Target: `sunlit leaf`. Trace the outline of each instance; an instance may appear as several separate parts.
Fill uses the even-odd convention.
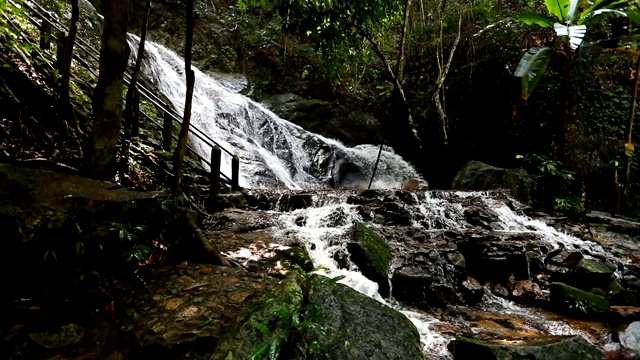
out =
[[[522,22],[528,25],[538,25],[542,27],[549,27],[553,25],[557,21],[556,19],[544,14],[541,14],[530,11],[525,11],[525,12],[512,19],[518,22]]]
[[[626,156],[631,157],[633,157],[634,151],[634,144],[632,143],[625,143],[625,152]]]
[[[268,349],[269,349],[269,343],[266,343],[266,342],[262,344],[258,346],[258,347],[253,353],[250,358],[251,360],[255,360],[259,359],[264,355],[266,354]]]
[[[554,29],[558,36],[568,36],[570,41],[570,45],[572,49],[576,49],[580,46],[587,31],[587,27],[584,25],[580,25],[568,26],[558,23],[554,23]]]
[[[546,5],[549,12],[556,16],[556,18],[564,22],[569,20],[568,17],[570,10],[572,2],[577,2],[577,0],[545,0]]]
[[[614,6],[626,3],[626,0],[595,0],[593,4],[582,12],[582,15],[579,23],[584,22],[592,13],[597,11],[603,9],[609,8]]]
[[[526,52],[522,58],[513,76],[522,77],[522,97],[524,100],[528,99],[533,90],[544,73],[550,60],[551,49],[547,47],[533,47]]]

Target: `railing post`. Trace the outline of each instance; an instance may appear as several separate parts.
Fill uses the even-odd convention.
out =
[[[217,146],[213,146],[211,152],[210,182],[210,195],[212,198],[218,195],[220,190],[220,176],[221,154],[221,149]]]
[[[231,187],[232,191],[238,191],[240,190],[239,183],[239,157],[234,155],[232,158],[232,172]]]
[[[171,140],[172,124],[172,119],[169,113],[165,111],[164,116],[163,129],[162,134],[163,144],[162,146],[164,151],[170,151],[171,149]]]
[[[43,50],[49,50],[50,48],[51,27],[50,23],[43,18],[42,20],[41,18],[40,34],[39,47]]]

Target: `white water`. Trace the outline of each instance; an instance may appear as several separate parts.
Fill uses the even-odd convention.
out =
[[[364,188],[368,183],[377,154],[377,147],[370,145],[348,148],[336,141],[308,132],[297,126],[279,118],[261,105],[239,94],[241,85],[237,78],[206,75],[194,68],[196,79],[193,101],[192,124],[202,130],[223,147],[238,155],[241,161],[240,185],[247,188],[289,189]],[[440,321],[424,313],[404,308],[394,303],[388,303],[378,295],[378,285],[362,275],[354,265],[342,269],[333,258],[334,253],[344,251],[345,238],[354,222],[361,220],[354,206],[346,204],[346,195],[335,194],[329,199],[316,197],[314,207],[280,214],[276,236],[293,237],[305,244],[315,266],[324,268],[320,271],[329,277],[344,276],[341,282],[401,312],[411,320],[419,331],[425,355],[430,358],[450,358],[446,346],[450,338],[435,331],[432,326]],[[543,223],[518,215],[501,202],[495,200],[483,193],[463,192],[425,192],[415,194],[414,226],[427,231],[465,228],[464,209],[460,202],[451,201],[452,198],[476,197],[498,216],[497,231],[533,231],[554,247],[579,247],[595,254],[604,253],[598,245],[585,242],[557,231]],[[165,95],[178,113],[182,113],[186,89],[183,60],[172,51],[147,41],[144,73]],[[414,169],[391,151],[383,151],[374,188],[398,188],[405,179],[421,179]],[[532,317],[537,315],[491,296],[486,300],[489,305],[511,311],[517,316]],[[554,334],[572,334],[572,328],[559,324],[550,324],[548,332]],[[190,141],[203,157],[208,158],[210,150],[207,145],[196,139]],[[229,175],[231,166],[230,156],[223,156],[222,172]]]
[[[195,77],[195,87],[193,98],[191,124],[204,132],[219,144],[240,158],[240,186],[247,188],[287,189],[348,188],[367,188],[379,148],[373,145],[362,145],[352,148],[347,147],[337,141],[314,134],[278,117],[260,104],[238,93],[241,83],[237,78],[229,77],[211,76],[203,73],[194,67]],[[144,76],[152,81],[169,100],[179,114],[183,113],[186,90],[186,80],[184,74],[184,60],[172,51],[152,42],[145,42]],[[422,179],[411,165],[387,148],[382,154],[373,188],[399,188],[402,182],[409,179]],[[210,146],[195,138],[191,138],[194,148],[206,159],[210,159]],[[229,176],[231,171],[231,157],[223,153],[221,172]],[[131,49],[136,49],[138,38],[130,36]]]
[[[346,242],[346,237],[354,223],[363,220],[356,212],[356,206],[346,204],[344,198],[337,197],[330,201],[324,200],[320,206],[297,210],[281,214],[279,218],[280,223],[276,232],[277,237],[293,237],[305,244],[307,250],[315,266],[323,268],[318,273],[332,278],[340,276],[345,277],[337,282],[345,284],[366,295],[373,298],[386,305],[392,307],[406,316],[416,327],[420,335],[423,351],[429,358],[450,358],[447,348],[450,339],[433,330],[432,326],[440,321],[427,314],[407,309],[397,304],[391,304],[385,301],[378,293],[378,284],[363,276],[352,263],[348,269],[340,268],[333,255],[336,251],[340,251]],[[300,226],[300,219],[304,219],[303,226]],[[319,202],[316,194],[315,204]]]

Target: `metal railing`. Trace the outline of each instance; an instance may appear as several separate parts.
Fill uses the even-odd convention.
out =
[[[211,191],[212,195],[218,195],[222,183],[228,184],[233,192],[239,190],[239,158],[230,151],[226,149],[197,127],[190,125],[189,133],[212,148],[210,159],[206,159],[196,152],[191,146],[187,145],[187,150],[201,161],[209,166],[211,170],[210,175]],[[157,110],[163,114],[162,124],[152,116],[143,110],[139,110],[141,114],[154,125],[162,129],[162,149],[170,152],[172,139],[177,141],[178,137],[172,131],[174,121],[181,126],[183,119],[173,108],[142,83],[138,82],[136,86],[141,97],[153,105]],[[10,0],[7,2],[14,6],[22,6],[28,11],[25,15],[30,23],[38,29],[41,37],[40,44],[44,49],[49,47],[48,39],[55,37],[49,33],[53,28],[60,33],[68,33],[68,28],[52,16],[49,12],[36,2],[26,1],[19,5]],[[86,41],[77,35],[74,48],[80,50],[94,61],[99,63],[100,53]],[[220,171],[222,151],[231,157],[232,173],[230,178]],[[78,51],[74,51],[73,55],[75,60],[93,76],[97,79],[97,75],[88,61],[80,56]],[[131,71],[125,71],[124,83],[129,86],[132,76]],[[26,35],[22,35],[24,40],[27,40]]]

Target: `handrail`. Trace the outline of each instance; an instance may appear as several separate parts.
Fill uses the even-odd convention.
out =
[[[168,106],[157,96],[143,84],[137,84],[141,94],[144,98],[162,111],[169,114],[178,124],[182,125],[182,117],[173,109]],[[25,1],[26,7],[30,10],[35,12],[38,16],[58,30],[64,32],[68,31],[67,27],[63,24],[54,19],[50,20],[45,17],[44,13],[50,13],[38,3],[33,3],[39,8],[39,12],[33,8]],[[232,157],[234,154],[219,144],[196,126],[190,125],[190,130],[202,141],[211,146],[217,146]],[[99,52],[83,39],[77,36],[75,41],[80,43],[79,48],[88,54],[94,61],[99,61]],[[40,26],[35,19],[29,17],[29,19],[36,27]],[[132,76],[125,72],[125,84],[130,84],[126,76]],[[91,71],[88,67],[87,69]]]
[[[141,97],[148,101],[174,121],[181,125],[183,120],[181,116],[176,111],[142,83],[138,83],[137,86]],[[36,15],[36,17],[49,24],[51,27],[59,32],[68,32],[68,28],[57,19],[53,18],[48,10],[44,9],[41,5],[34,1],[24,1],[21,5]],[[223,147],[200,129],[194,125],[190,125],[189,132],[210,147],[216,147],[232,157],[232,162],[237,162],[237,157],[230,151]],[[81,50],[95,61],[99,62],[99,52],[90,44],[77,35],[75,40],[77,48]],[[72,57],[92,75],[97,78],[98,76],[87,62],[75,51]],[[199,155],[191,146],[187,145],[187,149],[192,153],[200,160],[211,167],[211,162]],[[42,31],[42,23],[26,13],[26,16],[30,23]],[[155,125],[162,128],[162,125],[141,109],[140,113],[142,114]],[[226,183],[233,185],[234,181],[218,170],[217,172]],[[129,72],[125,70],[124,83],[128,85],[132,76]],[[17,7],[19,6],[12,0],[7,0],[12,6]],[[177,136],[173,133],[171,137],[177,140]]]

